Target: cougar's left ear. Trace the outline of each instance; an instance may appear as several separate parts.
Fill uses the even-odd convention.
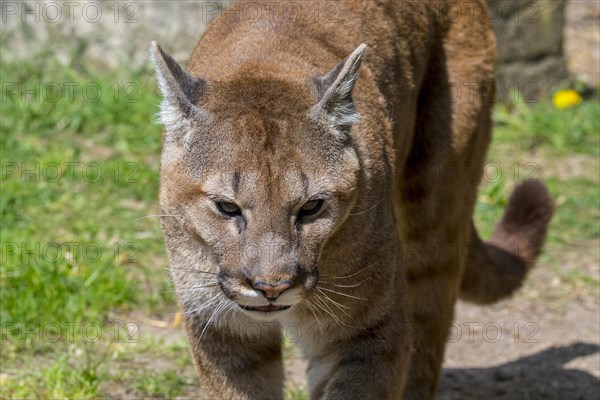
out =
[[[192,123],[207,117],[207,113],[197,106],[197,102],[205,93],[207,85],[205,81],[191,76],[169,55],[162,49],[156,41],[152,41],[150,47],[150,57],[155,67],[157,79],[163,98],[160,110],[160,121],[166,127],[167,137],[188,133]]]
[[[328,74],[313,79],[313,84],[316,89],[319,99],[318,103],[313,107],[312,112],[313,117],[326,116],[335,127],[345,133],[349,132],[351,125],[359,119],[355,109],[352,97],[352,92],[359,75],[360,66],[367,47],[367,44],[360,44],[347,58],[343,60],[332,70]]]

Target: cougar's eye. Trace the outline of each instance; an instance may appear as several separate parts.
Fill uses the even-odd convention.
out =
[[[300,219],[304,217],[313,215],[319,212],[322,207],[324,201],[319,199],[317,200],[313,200],[309,201],[303,205],[300,209],[298,214],[298,218]]]
[[[241,215],[241,210],[236,204],[229,202],[217,202],[216,204],[218,209],[224,214],[228,215],[229,216],[234,216]]]

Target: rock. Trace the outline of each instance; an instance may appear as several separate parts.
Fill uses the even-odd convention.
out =
[[[158,40],[178,61],[185,62],[190,55],[199,37],[210,21],[222,11],[233,0],[208,1],[171,1],[117,2],[106,0],[87,2],[59,2],[45,1],[3,2],[0,8],[3,44],[9,51],[3,51],[3,58],[26,58],[48,49],[66,64],[80,64],[95,65],[100,68],[115,68],[121,66],[137,70],[146,63],[148,58],[148,47],[151,40]]]
[[[568,77],[568,73],[563,53],[563,30],[565,23],[565,0],[487,0],[490,14],[496,35],[498,51],[497,82],[498,95],[497,99],[502,102],[507,102],[511,100],[510,90],[517,89],[523,93],[523,101],[530,104],[538,102],[540,98]]]
[[[26,58],[41,51],[51,52],[66,64],[92,66],[100,68],[116,68],[122,66],[136,70],[146,64],[148,55],[148,45],[151,40],[157,40],[179,61],[185,63],[197,41],[209,22],[231,4],[234,0],[206,1],[175,1],[117,2],[106,0],[87,2],[59,2],[47,1],[3,2],[0,8],[2,23],[2,43],[4,60],[15,58]],[[563,55],[563,35],[565,0],[487,0],[497,39],[499,61],[497,77],[498,98],[501,102],[510,100],[510,89],[517,88],[523,93],[527,103],[533,103],[568,76]],[[469,18],[469,10],[461,11],[461,18]]]

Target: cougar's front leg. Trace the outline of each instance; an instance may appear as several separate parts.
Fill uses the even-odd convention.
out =
[[[205,325],[200,321],[188,320],[186,326],[195,364],[200,376],[201,386],[208,399],[247,399],[274,400],[283,398],[283,387],[284,377],[281,346],[281,335],[279,329],[273,326],[264,325],[259,322],[251,323],[241,323],[236,325],[209,327],[202,333]]]
[[[413,340],[413,351],[407,384],[403,398],[405,400],[429,400],[434,399],[439,379],[450,326],[452,322],[454,306],[457,297],[456,280],[456,261],[449,261],[445,263],[441,263],[434,268],[429,268],[425,265],[416,266],[408,273],[409,293],[412,301],[411,312],[411,330],[410,335]]]
[[[354,333],[338,339],[334,333],[317,338],[314,344],[315,348],[307,351],[309,357],[308,378],[310,399],[338,399],[342,400],[363,399],[383,400],[392,399],[400,399],[402,393],[410,358],[410,344],[401,320],[401,312],[391,314],[372,326],[363,328]],[[337,331],[345,331],[345,328],[337,328]]]

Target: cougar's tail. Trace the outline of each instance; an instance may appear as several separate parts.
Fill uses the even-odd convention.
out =
[[[496,226],[491,238],[488,242],[484,242],[480,239],[474,226],[472,226],[470,249],[461,284],[460,295],[461,299],[480,304],[488,304],[510,295],[520,287],[529,270],[534,263],[545,240],[548,224],[554,212],[554,203],[545,185],[538,181],[525,181],[517,186],[512,193],[509,203],[501,220]]]

